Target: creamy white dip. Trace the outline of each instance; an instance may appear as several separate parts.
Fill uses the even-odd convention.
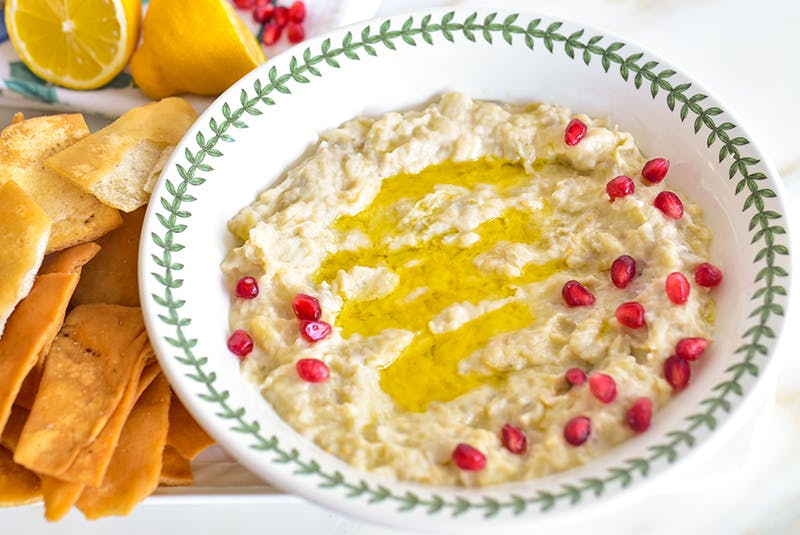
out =
[[[686,213],[678,220],[669,219],[652,205],[656,194],[673,185],[645,183],[639,174],[645,161],[632,136],[591,117],[577,115],[589,127],[585,138],[574,147],[564,144],[565,126],[573,117],[567,108],[546,104],[515,106],[474,100],[454,92],[419,110],[354,120],[323,134],[314,152],[230,221],[229,229],[243,241],[222,264],[232,288],[243,275],[257,277],[260,295],[252,300],[233,299],[230,328],[246,330],[257,344],[241,368],[283,419],[322,448],[358,468],[399,479],[438,484],[475,486],[535,478],[585,463],[635,434],[626,424],[626,412],[637,397],[651,398],[655,417],[673,393],[663,376],[663,364],[681,337],[711,337],[715,307],[707,289],[696,286],[690,273],[707,259],[710,237],[698,206],[682,195]],[[315,344],[301,338],[291,302],[298,292],[317,297],[333,333]],[[611,375],[617,384],[617,398],[607,405],[594,397],[586,385],[569,387],[563,375],[571,367]],[[609,270],[613,260],[624,253],[637,259],[637,277],[622,291],[610,283]],[[484,470],[467,472],[455,466],[450,456],[458,443],[468,443],[487,456]],[[330,367],[330,379],[319,384],[300,380],[294,364],[301,358],[318,358]],[[664,277],[679,270],[692,282],[688,302],[676,306],[665,296]],[[638,301],[646,311],[646,327],[626,328],[615,320],[615,307],[626,301]],[[566,280],[580,281],[597,299],[590,307],[567,307],[560,292]],[[593,431],[585,444],[575,447],[564,440],[565,422],[578,415],[590,417]],[[513,455],[500,443],[500,429],[509,422],[527,435],[527,452]],[[605,184],[618,175],[630,175],[637,188],[632,195],[609,202]]]

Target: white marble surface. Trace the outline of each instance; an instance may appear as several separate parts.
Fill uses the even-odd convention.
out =
[[[493,0],[483,4],[536,11],[556,17],[573,19],[607,30],[643,45],[697,78],[732,110],[778,169],[786,185],[790,212],[800,213],[800,144],[796,127],[800,124],[800,76],[795,55],[797,30],[800,25],[800,2],[793,0],[621,0]],[[547,529],[559,533],[723,533],[800,533],[800,456],[795,453],[800,436],[800,330],[795,328],[797,305],[781,348],[776,391],[768,393],[746,425],[735,433],[711,458],[680,471],[621,508],[608,509]],[[141,505],[130,516],[88,523],[76,511],[58,524],[44,523],[40,505],[0,511],[0,533],[271,533],[392,534],[398,531],[365,524],[327,511],[292,496],[277,494],[267,497],[259,496],[209,500],[196,497],[154,501]],[[478,3],[469,1],[384,0],[379,13],[384,15],[440,5]]]

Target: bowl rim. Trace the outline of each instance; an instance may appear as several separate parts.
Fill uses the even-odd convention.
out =
[[[548,520],[560,513],[581,511],[621,496],[664,473],[674,462],[696,457],[699,447],[708,448],[719,427],[727,427],[752,399],[756,384],[747,391],[738,382],[746,374],[766,376],[775,367],[774,353],[784,325],[791,287],[790,218],[783,201],[785,194],[779,175],[734,115],[695,78],[631,40],[581,22],[529,11],[466,6],[423,10],[367,20],[315,37],[287,50],[246,75],[211,104],[177,146],[155,188],[146,215],[141,237],[139,279],[141,300],[147,328],[163,370],[186,407],[234,457],[263,478],[321,504],[369,520],[391,525],[450,528],[490,520],[503,522]],[[604,477],[585,477],[571,484],[560,483],[557,492],[537,487],[534,479],[525,495],[510,491],[494,492],[495,486],[476,489],[433,487],[396,482],[389,487],[364,472],[360,480],[348,480],[348,467],[326,472],[320,465],[337,467],[336,460],[326,463],[299,458],[296,451],[281,451],[278,437],[267,439],[245,417],[244,408],[227,407],[225,395],[214,388],[215,374],[190,350],[197,341],[181,337],[182,322],[192,319],[180,317],[172,290],[179,288],[181,268],[170,261],[170,252],[189,221],[180,206],[193,200],[191,194],[205,181],[199,174],[211,172],[208,160],[223,155],[214,145],[227,142],[225,130],[276,103],[266,95],[273,91],[286,92],[292,84],[308,83],[320,75],[320,67],[339,69],[358,52],[374,55],[388,54],[412,40],[419,46],[431,45],[433,35],[453,43],[453,35],[495,44],[526,46],[534,53],[562,53],[592,69],[599,63],[607,75],[614,69],[639,92],[649,87],[653,98],[664,95],[671,112],[695,120],[695,135],[713,132],[706,146],[720,145],[719,164],[729,162],[730,182],[736,181],[734,198],[748,192],[741,211],[752,214],[750,233],[753,241],[766,244],[753,264],[763,264],[755,283],[764,282],[750,302],[762,301],[750,311],[758,323],[748,325],[737,352],[745,356],[727,369],[727,373],[700,404],[707,410],[686,416],[687,427],[666,433],[670,441],[648,448],[649,455],[630,459],[621,466],[608,467]],[[242,454],[240,442],[211,424],[224,422],[228,431],[234,421],[238,432],[248,434],[278,457],[270,463],[296,463],[301,473],[318,478],[314,487],[289,476],[270,473]],[[196,374],[195,380],[210,388],[204,397],[184,387],[188,368]],[[669,79],[677,73],[691,82],[673,86]],[[568,34],[558,31],[566,26],[580,28]],[[177,348],[185,352],[180,358],[170,354]],[[405,515],[385,515],[389,510],[403,511]],[[209,403],[223,411],[208,412]]]

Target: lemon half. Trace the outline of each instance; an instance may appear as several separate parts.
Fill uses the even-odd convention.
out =
[[[111,81],[126,65],[138,41],[141,12],[141,0],[7,0],[5,6],[5,19],[10,39],[22,61],[36,74],[47,81],[73,89],[95,89]]]
[[[219,94],[266,59],[256,39],[227,0],[151,0],[143,22],[142,43],[131,59],[131,72],[136,83],[149,97],[156,99],[183,93],[215,96]]]

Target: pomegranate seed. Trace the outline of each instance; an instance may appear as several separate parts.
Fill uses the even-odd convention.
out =
[[[242,277],[237,283],[236,288],[236,296],[243,299],[252,299],[258,296],[259,288],[256,279],[250,276]]]
[[[675,353],[678,357],[688,361],[694,361],[704,352],[707,347],[708,343],[706,339],[698,337],[686,338],[682,339],[676,344]]]
[[[624,197],[634,193],[635,187],[633,180],[627,176],[622,175],[616,177],[608,182],[606,186],[606,191],[612,204],[616,198]]]
[[[617,392],[615,381],[611,376],[603,373],[592,373],[589,377],[589,387],[593,395],[599,400],[604,403],[610,403],[615,399]]]
[[[628,424],[632,430],[640,433],[645,431],[649,428],[652,414],[652,403],[650,399],[645,397],[637,398],[626,414]]]
[[[721,271],[715,266],[709,263],[702,263],[695,269],[695,280],[698,285],[705,287],[715,287],[721,283],[723,277]]]
[[[651,183],[657,183],[663,180],[669,169],[670,164],[669,160],[662,158],[655,158],[645,163],[641,172],[642,176]]]
[[[332,329],[331,325],[323,321],[316,321],[302,320],[300,330],[301,330],[301,334],[308,342],[317,342],[327,337],[331,333]]]
[[[583,385],[586,381],[587,377],[585,373],[582,369],[578,368],[572,368],[566,371],[565,377],[568,383],[575,386]]]
[[[253,10],[253,17],[256,22],[261,24],[265,23],[271,19],[273,15],[275,7],[270,3],[266,3],[264,4],[260,4],[255,6]]]
[[[674,192],[668,191],[661,191],[656,197],[654,201],[654,206],[660,210],[668,218],[677,220],[681,218],[684,212],[684,208],[681,200]]]
[[[245,357],[253,350],[254,346],[253,340],[247,332],[241,329],[233,332],[233,333],[229,338],[227,342],[227,346],[230,351],[241,358]]]
[[[302,320],[317,321],[321,316],[321,306],[318,299],[312,296],[301,293],[295,295],[292,305],[294,312],[297,318]]]
[[[273,45],[279,40],[281,33],[281,29],[276,23],[272,22],[264,25],[262,30],[261,41],[263,45],[269,46]]]
[[[459,443],[453,451],[452,456],[453,461],[460,469],[470,471],[481,471],[485,466],[486,462],[486,458],[484,454],[475,448],[465,443]]]
[[[691,371],[689,363],[682,358],[676,355],[672,355],[664,361],[664,374],[665,378],[675,391],[683,390],[688,384],[690,379]]]
[[[688,299],[690,292],[690,284],[684,275],[679,272],[673,272],[668,275],[665,280],[665,288],[668,298],[675,304],[684,304]]]
[[[578,282],[574,280],[570,280],[563,285],[562,292],[562,296],[567,305],[572,306],[587,306],[591,305],[595,302],[595,298],[591,292]]]
[[[502,441],[505,448],[512,453],[517,454],[523,454],[527,449],[527,440],[524,434],[517,428],[507,423],[502,428]]]
[[[627,302],[618,306],[615,312],[615,316],[618,322],[626,327],[633,329],[639,328],[645,325],[645,311],[643,306],[637,302]]]
[[[286,27],[287,33],[287,38],[289,42],[295,44],[301,42],[305,39],[305,31],[303,25],[299,23],[295,22],[289,22]]]
[[[252,9],[255,4],[255,0],[233,0],[234,5],[239,9],[243,9],[247,10]]]
[[[585,416],[577,416],[568,421],[564,428],[564,436],[568,443],[574,446],[580,446],[586,441],[591,433],[591,420]]]
[[[288,16],[290,21],[293,21],[299,23],[304,21],[306,16],[306,7],[303,1],[298,0],[293,2],[289,8]]]
[[[636,262],[630,255],[622,255],[612,262],[610,273],[611,281],[618,289],[625,289],[634,277],[636,272]]]
[[[273,15],[274,21],[281,29],[285,27],[289,20],[288,15],[288,9],[284,6],[279,6],[275,8]]]
[[[570,146],[573,146],[579,143],[584,137],[587,131],[587,125],[578,119],[572,119],[566,127],[564,139],[566,144]]]
[[[304,358],[297,361],[296,366],[296,370],[298,375],[302,380],[313,383],[325,382],[330,378],[330,371],[327,365],[321,360],[314,358]]]

